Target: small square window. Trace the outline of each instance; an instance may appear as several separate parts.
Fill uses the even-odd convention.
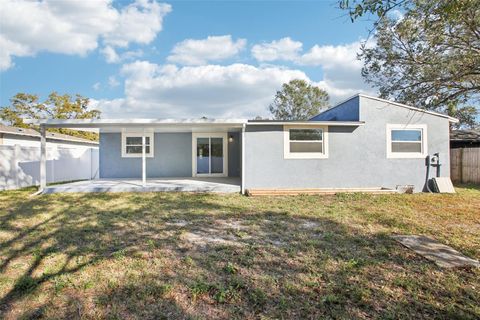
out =
[[[426,125],[387,125],[387,158],[418,158],[425,157],[427,153],[426,148],[427,148],[426,141]]]
[[[312,159],[325,158],[327,157],[326,148],[326,127],[319,128],[317,127],[307,127],[305,128],[285,126],[284,130],[285,134],[285,144],[284,157],[288,159]]]
[[[122,133],[122,157],[142,157],[142,133]],[[147,157],[153,157],[153,147],[151,143],[153,140],[153,133],[146,133],[145,136],[145,152]]]

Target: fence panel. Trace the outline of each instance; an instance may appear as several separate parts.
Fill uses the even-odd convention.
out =
[[[480,184],[480,150],[479,146],[474,148],[461,148],[451,149],[451,175],[452,181],[460,183],[471,183]]]
[[[47,146],[47,183],[77,180],[93,179],[98,177],[98,148],[81,146],[68,148],[67,147]],[[0,190],[21,188],[39,184],[40,158],[40,148],[25,146],[16,145],[12,146],[0,146]]]

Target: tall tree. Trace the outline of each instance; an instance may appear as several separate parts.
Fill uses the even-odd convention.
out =
[[[101,111],[89,108],[89,99],[77,94],[74,98],[68,94],[60,95],[53,91],[44,102],[40,102],[38,96],[33,94],[17,93],[14,97],[10,99],[11,105],[0,108],[0,119],[7,124],[15,127],[39,129],[32,125],[24,123],[23,119],[99,119]],[[93,140],[98,140],[98,135],[94,133],[90,132],[77,131],[63,128],[52,129],[48,130],[85,138]]]
[[[395,99],[396,101],[435,111],[444,112],[461,120],[459,126],[472,127],[477,125],[478,108],[472,107],[480,102],[480,0],[374,0],[352,1],[344,0],[339,2],[342,8],[349,10],[350,17],[354,20],[362,16],[372,14],[377,17],[374,33],[375,43],[373,47],[363,46],[360,57],[364,62],[362,73],[367,82],[378,88],[382,97]],[[397,7],[402,17],[395,18],[387,13]]]
[[[318,114],[322,108],[327,108],[329,97],[327,92],[315,86],[310,85],[304,80],[295,79],[287,83],[283,84],[282,89],[276,93],[273,103],[268,108],[276,120],[306,120]]]

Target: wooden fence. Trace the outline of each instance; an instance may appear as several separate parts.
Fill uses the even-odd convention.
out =
[[[451,178],[453,182],[462,183],[471,183],[480,184],[480,147],[473,148],[456,148],[450,150],[451,164]]]

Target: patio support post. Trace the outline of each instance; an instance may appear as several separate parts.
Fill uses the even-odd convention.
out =
[[[46,187],[46,129],[44,125],[40,125],[40,135],[41,133],[40,142],[40,191],[43,191]]]
[[[142,183],[143,187],[146,187],[146,143],[145,130],[143,130],[142,139]]]
[[[243,124],[242,128],[241,139],[241,194],[245,194],[245,132],[246,124]]]

